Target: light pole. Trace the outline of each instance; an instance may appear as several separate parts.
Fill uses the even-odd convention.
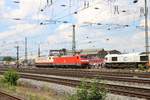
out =
[[[40,57],[41,52],[40,48],[40,44],[38,44],[38,57]]]
[[[17,51],[16,55],[17,53],[17,68],[19,68],[19,46],[17,45],[16,47]]]
[[[149,54],[149,46],[148,33],[148,13],[147,0],[145,0],[145,49],[147,57]],[[149,58],[149,57],[148,56],[148,58]]]
[[[28,62],[28,58],[27,47],[27,37],[25,37],[25,64],[29,63]]]
[[[76,50],[76,46],[75,33],[75,25],[73,25],[73,29],[72,42],[72,51],[75,56]]]

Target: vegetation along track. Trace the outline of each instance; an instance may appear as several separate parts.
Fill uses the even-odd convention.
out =
[[[144,98],[149,100],[150,98],[150,89],[135,87],[127,86],[117,85],[107,84],[103,84],[105,85],[107,90],[112,93],[117,94],[123,95],[128,96],[126,95],[134,97]],[[59,84],[64,85],[75,87],[79,85],[81,81],[82,80],[76,79],[68,79],[64,78],[52,77],[43,76],[32,74],[21,74],[21,77],[24,78],[37,80],[49,82],[55,83]],[[91,81],[87,81],[87,85],[89,82]],[[101,83],[100,84],[101,86]]]
[[[25,100],[23,99],[22,99],[18,97],[11,95],[1,90],[0,91],[0,100]]]

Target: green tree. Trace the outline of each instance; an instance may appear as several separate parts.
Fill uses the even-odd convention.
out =
[[[4,57],[3,60],[3,61],[7,61],[10,62],[11,61],[15,61],[15,58],[14,58],[10,56],[6,56],[8,57]]]

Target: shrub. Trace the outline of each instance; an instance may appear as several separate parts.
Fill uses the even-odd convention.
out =
[[[93,81],[89,84],[88,85],[86,81],[82,81],[77,90],[76,93],[70,96],[69,96],[68,100],[105,100],[106,96],[106,92],[107,93],[105,88],[104,85],[105,84],[100,84],[102,85],[98,84],[101,82],[98,80],[91,80]]]
[[[94,80],[91,84],[90,86],[92,87],[90,89],[89,87],[88,100],[104,100],[106,96],[106,90],[104,86],[104,84],[101,84],[100,86],[99,82],[101,81],[97,80]]]
[[[138,69],[143,71],[148,70],[149,67],[145,65],[139,64],[138,67]]]
[[[11,85],[15,85],[13,86],[17,85],[17,80],[19,79],[19,75],[18,74],[15,70],[11,69],[10,69],[4,73],[4,81],[10,84]]]
[[[88,90],[87,85],[85,81],[82,81],[77,90],[77,95],[76,93],[78,100],[87,100],[88,94]]]

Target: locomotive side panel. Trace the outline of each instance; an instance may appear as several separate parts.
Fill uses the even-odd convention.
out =
[[[119,67],[122,68],[120,67],[125,68],[137,68],[139,64],[145,65],[146,64],[148,60],[148,56],[144,55],[146,54],[136,53],[132,53],[130,54],[114,54],[108,55],[104,58],[106,58],[105,68],[106,67],[112,68],[110,67],[114,68],[112,67],[116,68]]]
[[[49,66],[53,64],[53,57],[39,57],[35,59],[35,66],[39,67],[42,66]]]
[[[74,65],[79,64],[79,58],[75,56],[67,56],[69,57],[65,56],[67,57],[58,57],[54,58],[54,64],[57,65]]]
[[[60,68],[58,67],[65,68],[86,68],[90,66],[88,66],[89,64],[89,60],[85,57],[87,56],[82,56],[82,57],[79,55],[75,55],[77,56],[64,56],[60,57],[56,56],[50,57],[52,56],[48,57],[40,57],[36,59],[35,63],[37,67],[53,67]]]
[[[69,68],[67,67],[74,68],[85,68],[89,67],[88,64],[89,66],[89,61],[86,59],[79,56],[64,56],[62,57],[58,57],[54,58],[54,66],[55,64],[58,68],[58,66],[61,67],[66,67]]]

